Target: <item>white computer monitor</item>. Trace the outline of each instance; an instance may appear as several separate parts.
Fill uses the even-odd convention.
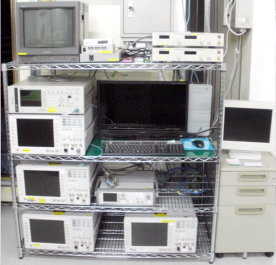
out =
[[[242,151],[272,151],[275,135],[275,102],[262,102],[239,100],[224,100],[223,117],[222,140],[222,149]]]

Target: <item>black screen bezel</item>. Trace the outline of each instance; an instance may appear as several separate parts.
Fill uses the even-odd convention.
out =
[[[235,107],[230,107],[226,106],[224,112],[224,128],[223,141],[245,142],[260,143],[269,143],[271,136],[271,130],[273,113],[272,109],[253,108]]]
[[[167,221],[163,223],[159,222],[132,222],[131,225],[131,246],[134,247],[168,247],[168,239],[169,229]]]
[[[60,171],[56,170],[51,170],[53,171],[47,170],[23,170],[24,179],[25,187],[25,192],[26,196],[54,197],[59,198],[61,197],[60,182]]]
[[[22,117],[23,118],[17,117],[16,120],[16,129],[18,144],[19,147],[33,147],[38,148],[42,147],[53,148],[55,147],[55,139],[54,130],[55,126],[54,123],[54,119],[48,119],[38,118],[40,117],[30,119]],[[49,131],[52,130],[52,134],[50,135],[51,134],[46,135],[45,126],[46,121],[47,122],[48,122],[49,127]],[[39,127],[38,124],[40,121],[41,125]],[[34,126],[35,122],[37,126],[35,128]],[[20,126],[19,127],[19,123],[22,123]],[[23,123],[24,121],[25,123],[24,125]]]
[[[104,139],[117,139],[121,138],[126,139],[161,139],[177,139],[188,136],[187,130],[188,124],[188,118],[189,86],[189,82],[173,81],[122,81],[98,80],[97,83],[98,106],[97,110],[98,114],[98,132],[100,137]],[[174,86],[182,86],[185,90],[185,100],[186,98],[185,107],[185,113],[182,118],[185,119],[184,125],[178,130],[168,130],[164,131],[154,130],[143,130],[139,129],[129,130],[109,130],[107,125],[102,125],[101,122],[102,113],[101,112],[101,85],[105,86],[109,84],[112,85],[122,85],[120,86],[129,85],[139,85],[139,86],[143,85],[145,86],[153,84],[160,85],[167,85],[169,90],[170,89],[173,91]],[[155,96],[158,98],[158,95]]]
[[[65,230],[65,222],[64,220],[60,220],[40,219],[32,218],[28,221],[30,222],[30,227],[31,241],[35,243],[56,244],[60,244],[65,245],[66,243]],[[54,227],[56,229],[53,231]]]

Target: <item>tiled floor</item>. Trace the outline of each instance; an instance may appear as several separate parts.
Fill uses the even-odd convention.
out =
[[[2,205],[1,210],[1,264],[6,265],[53,265],[57,264],[62,265],[130,265],[161,265],[165,264],[178,265],[189,264],[198,265],[209,264],[208,260],[199,260],[195,259],[191,260],[187,259],[162,259],[164,260],[156,259],[112,259],[104,258],[106,259],[87,258],[65,257],[48,256],[26,255],[23,259],[19,259],[17,254],[15,228],[13,211],[11,206]],[[215,265],[260,265],[276,265],[276,256],[269,258],[265,257],[263,253],[259,253],[257,254],[249,254],[247,259],[243,259],[241,254],[236,254],[226,255],[220,259],[216,258],[214,262]]]

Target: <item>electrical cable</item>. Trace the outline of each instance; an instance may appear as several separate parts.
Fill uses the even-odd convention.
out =
[[[172,81],[176,80],[175,79],[175,71],[177,70],[173,70]]]
[[[237,55],[235,57],[234,67],[231,73],[230,78],[229,85],[225,92],[224,97],[225,98],[232,87],[234,82],[237,70],[238,63],[239,63],[241,48],[241,36],[239,36],[237,41],[236,48],[236,53]],[[214,127],[218,120],[219,116],[219,109],[218,109],[214,118],[214,119],[210,128],[214,128]]]
[[[173,172],[179,170],[177,171],[181,170],[179,171],[183,171],[187,170],[187,167],[177,167],[173,168],[165,172],[166,173]],[[189,167],[192,169],[198,171],[196,172],[201,174],[203,173],[199,170],[194,168]]]
[[[184,80],[184,77],[180,69],[178,71],[179,77],[180,79],[178,80]]]
[[[153,161],[151,164],[147,163],[145,163],[149,165],[149,169],[147,170],[151,170],[152,167],[154,163]]]
[[[178,194],[184,196],[187,194],[201,194],[208,190],[208,181],[206,176],[199,167],[195,168],[188,165],[184,166],[186,167],[176,167],[166,171],[161,171],[157,172],[157,176],[158,174],[160,175],[165,174],[165,180],[164,178],[160,179],[160,184],[163,185],[172,179],[172,177],[176,177],[178,176],[173,176],[179,173],[180,171],[185,176],[189,176],[197,174],[197,176],[195,177],[189,177],[189,179],[183,182],[183,181],[180,182],[177,187],[175,191]],[[192,188],[189,189],[184,186],[185,184],[189,184],[193,181],[198,179],[200,177],[203,179],[203,184],[205,184],[205,188],[190,189]],[[191,168],[194,172],[184,172]],[[201,175],[201,176],[198,176],[198,174]],[[168,167],[167,163],[166,166]],[[182,179],[183,180],[183,176]]]
[[[179,190],[180,189],[176,190],[177,195],[178,194],[184,196],[187,194],[185,193],[192,194],[201,194],[207,191],[208,189],[208,182],[205,174],[203,178],[205,185],[205,188],[203,189],[189,189],[185,188],[183,184],[189,183],[195,179],[197,179],[197,177],[192,178],[189,180],[179,184],[178,187],[184,191],[184,193]]]
[[[200,167],[199,166],[195,167],[190,166],[188,163],[184,163],[185,167],[187,167],[193,170],[199,170]],[[201,173],[204,171],[200,170]]]
[[[69,113],[63,113],[62,116],[65,116],[73,114],[78,112],[79,110],[80,109],[75,109],[75,110]]]
[[[113,124],[114,124],[113,120],[112,120],[109,118],[105,116],[104,117],[104,118],[112,122],[110,123]],[[105,123],[105,125],[106,125],[106,124]]]
[[[152,35],[147,35],[149,36],[145,36],[138,39],[133,42],[131,42],[129,43],[127,48],[125,49],[129,49],[130,46],[133,46],[134,47],[136,43],[143,39],[148,38],[152,38]]]
[[[95,76],[97,72],[97,69],[96,69],[92,77],[96,77]]]
[[[144,48],[140,48],[138,49],[130,49],[132,50],[126,49],[122,54],[122,58],[132,57],[136,58],[134,57],[144,57],[144,58],[149,54],[151,53],[151,50]]]
[[[196,138],[196,136],[205,132],[210,131],[214,129],[218,129],[218,127],[210,127],[210,128],[199,132],[194,135]]]
[[[225,46],[225,52],[223,56],[224,58],[225,56],[226,55],[228,50],[229,36],[229,31],[230,33],[229,27],[226,34],[225,41],[226,45]],[[232,12],[234,5],[232,5],[231,8],[229,18],[230,22],[231,20]]]
[[[103,150],[99,147],[93,144],[90,144],[91,146],[97,148],[99,150],[100,150],[101,153],[97,156],[101,156],[103,154]]]
[[[130,174],[138,170],[138,169],[140,165],[140,163],[118,169],[109,169],[104,166],[103,167],[103,162],[101,165],[104,170],[105,171],[109,173],[109,174],[120,175],[125,175]],[[133,170],[128,170],[128,169],[132,169]]]
[[[56,82],[60,82],[71,81],[78,71],[77,70],[71,75],[65,74],[59,75],[55,75],[53,72],[53,70],[51,70],[51,76],[47,76],[48,78],[49,79]]]
[[[188,18],[186,22],[186,25],[188,25],[190,21],[191,13],[191,0],[188,0]]]
[[[219,115],[219,111],[217,111],[215,116],[214,119],[213,124],[212,122],[211,128],[214,127],[218,120]]]
[[[164,82],[165,80],[165,78],[163,70],[160,70],[159,73],[161,73],[161,75]]]
[[[234,82],[237,70],[237,67],[240,59],[241,47],[241,36],[236,36],[238,37],[236,47],[236,54],[234,63],[234,67],[231,73],[230,78],[229,85],[226,90],[224,95],[224,99],[225,98],[232,87]],[[214,118],[214,121],[212,122],[211,129],[217,123],[219,115],[219,109],[218,109]],[[226,49],[224,54],[223,57],[227,54],[228,48],[228,41],[230,28],[229,30],[229,27],[226,36]],[[229,19],[231,19],[232,12],[234,5],[234,3],[231,8],[230,13]],[[227,16],[225,17],[226,21],[228,19]],[[232,2],[234,0],[231,0],[228,4]],[[225,10],[225,14],[226,12],[228,10]]]
[[[106,76],[109,81],[110,79],[107,74],[106,70],[104,70],[105,76]]]
[[[196,70],[192,70],[192,73],[190,79],[190,84],[192,82],[193,76],[194,74],[196,78],[198,83],[199,83],[199,79],[195,71]]]
[[[223,57],[225,57],[228,51],[228,46],[229,38],[229,34],[230,30],[228,28],[228,32],[227,30],[225,41],[226,39],[225,53],[224,52]]]
[[[237,42],[236,48],[235,51],[236,49],[236,54],[235,58],[234,67],[232,71],[230,76],[230,80],[229,85],[226,91],[225,92],[224,98],[225,96],[225,99],[228,93],[231,89],[233,85],[235,79],[238,66],[238,64],[240,60],[241,43],[241,38],[239,35]]]
[[[186,21],[187,23],[186,16],[186,4],[185,6],[186,0],[182,0],[182,12],[184,23],[184,32],[187,32],[187,24]]]

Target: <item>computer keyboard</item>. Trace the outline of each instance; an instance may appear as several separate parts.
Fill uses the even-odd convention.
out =
[[[111,130],[117,130],[115,129],[127,130],[138,129],[151,130],[180,130],[179,126],[175,125],[165,125],[145,124],[127,123],[114,123],[109,126],[110,131]]]
[[[184,155],[184,150],[182,141],[168,141],[164,140],[160,141],[154,141],[148,140],[150,141],[105,141],[103,149],[103,155],[131,155],[144,156],[142,155],[152,156],[156,155],[161,156],[165,155],[169,156],[178,155]]]

